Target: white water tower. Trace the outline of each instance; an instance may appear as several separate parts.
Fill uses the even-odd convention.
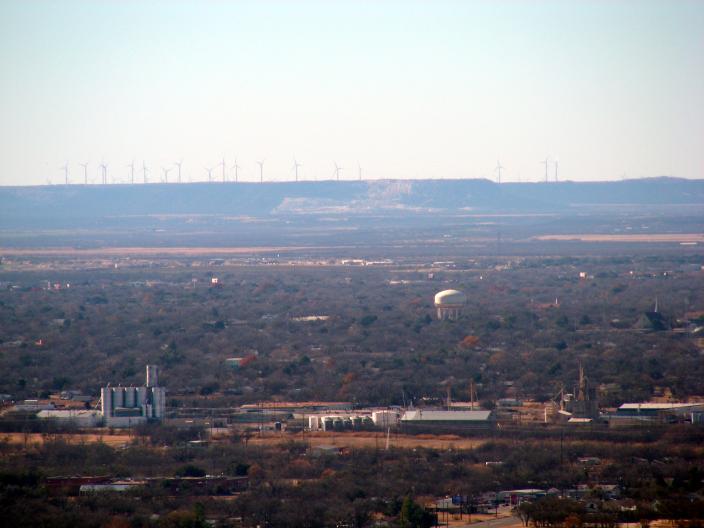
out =
[[[457,320],[460,316],[463,309],[467,302],[467,295],[460,291],[451,289],[439,292],[435,295],[434,302],[439,320]]]

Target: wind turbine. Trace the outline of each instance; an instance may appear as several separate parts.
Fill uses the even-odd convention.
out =
[[[539,163],[544,164],[545,168],[545,183],[548,183],[548,172],[549,156],[547,156],[544,160]]]
[[[498,173],[497,183],[501,184],[501,170],[505,168],[500,164],[499,160],[497,160],[497,164],[495,168],[495,173]]]
[[[168,174],[172,168],[168,168],[162,167],[163,175],[163,183],[168,183]]]
[[[362,179],[362,168],[358,161],[358,178],[360,182]]]
[[[104,162],[99,165],[100,170],[101,168],[102,176],[102,184],[105,185],[107,184],[107,166]]]
[[[298,162],[297,161],[295,157],[294,158],[293,170],[295,171],[295,180],[297,183],[299,179],[298,174],[298,168],[302,166],[302,164]]]
[[[68,185],[69,181],[68,180],[68,162],[66,162],[60,169],[64,171],[64,177],[65,185]]]
[[[255,162],[259,165],[260,171],[260,183],[263,183],[263,170],[264,162],[265,160]]]
[[[143,161],[143,167],[142,165],[143,175],[143,183],[146,184],[148,183],[148,179],[147,176],[148,172],[148,168],[145,161]]]
[[[182,159],[179,161],[174,163],[177,168],[178,178],[178,180],[177,180],[179,184],[182,183],[181,174]]]
[[[558,164],[559,162],[557,158],[555,160],[555,166],[554,181],[557,182],[558,182]]]
[[[130,168],[130,178],[131,184],[134,184],[134,178],[135,164],[133,159],[131,163],[126,166]]]
[[[334,177],[335,175],[337,182],[338,180],[339,182],[340,176],[341,171],[342,173],[343,167],[338,166],[336,162],[334,162],[335,169],[334,172]]]
[[[87,171],[88,163],[81,163],[80,165],[83,167],[84,171],[84,184],[86,185],[88,184]]]
[[[227,180],[226,175],[226,165],[225,158],[223,157],[221,162],[222,170],[222,181],[224,184]]]
[[[235,173],[235,181],[237,184],[238,180],[238,170],[240,167],[237,163],[237,158],[235,158],[235,162],[231,169],[234,169]]]
[[[205,167],[205,170],[208,174],[208,181],[209,183],[212,182],[212,173],[214,169],[213,167]]]

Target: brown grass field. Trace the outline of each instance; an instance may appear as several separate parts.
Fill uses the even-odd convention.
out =
[[[347,432],[343,433],[313,432],[307,432],[304,437],[301,433],[291,434],[285,433],[266,433],[262,436],[251,436],[248,443],[256,445],[274,446],[291,442],[300,442],[304,441],[311,446],[333,445],[345,448],[371,448],[376,447],[383,449],[386,443],[386,435],[381,432]],[[13,433],[0,433],[0,442],[6,442],[16,445],[40,445],[48,441],[60,440],[73,444],[102,442],[112,447],[121,447],[131,442],[134,438],[127,433],[107,434],[84,433],[68,434]],[[482,444],[485,440],[465,438],[454,435],[403,435],[391,434],[389,440],[390,447],[407,449],[416,448],[429,448],[442,450],[451,449],[472,449]]]
[[[76,444],[102,442],[112,447],[120,447],[129,443],[133,439],[129,434],[115,434],[111,435],[107,434],[103,435],[90,433],[86,434],[55,434],[45,435],[38,433],[0,433],[0,442],[7,442],[11,444],[22,445],[26,443],[28,445],[40,445],[48,441],[52,441],[61,440],[67,443]]]
[[[347,432],[343,433],[323,432],[307,432],[304,437],[301,433],[294,434],[282,433],[272,433],[266,434],[262,437],[256,436],[250,438],[249,442],[258,445],[275,445],[295,441],[300,442],[304,441],[312,446],[331,445],[347,448],[372,448],[376,447],[383,449],[386,443],[386,435],[381,432]],[[451,449],[473,449],[486,441],[481,439],[464,438],[454,435],[402,435],[392,434],[389,438],[389,447],[409,449],[416,448],[429,448],[442,450]]]
[[[577,234],[543,235],[532,237],[536,240],[572,241],[593,242],[649,243],[704,243],[704,234],[700,233],[664,234],[654,234]]]

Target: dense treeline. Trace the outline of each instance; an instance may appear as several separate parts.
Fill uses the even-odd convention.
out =
[[[105,383],[141,384],[145,363],[160,364],[164,382],[174,398],[192,393],[228,404],[263,399],[352,400],[361,403],[392,404],[443,396],[449,383],[455,400],[467,398],[469,381],[473,379],[483,401],[504,396],[550,398],[563,382],[570,391],[581,361],[594,385],[602,384],[602,401],[607,404],[650,398],[655,387],[669,387],[677,398],[701,393],[704,370],[696,340],[681,320],[686,312],[704,308],[704,278],[696,258],[658,257],[491,259],[458,261],[458,269],[435,271],[432,279],[414,267],[383,268],[215,267],[198,271],[159,270],[8,273],[0,293],[0,382],[0,391],[19,397],[34,397],[73,387],[94,394]],[[449,287],[465,290],[471,300],[459,322],[441,322],[434,319],[433,293]],[[254,360],[239,371],[225,368],[225,358],[254,356]],[[72,286],[58,291],[42,290],[44,278]],[[328,315],[329,319],[309,322],[292,320],[307,315]],[[655,321],[646,318],[657,298],[660,317]],[[219,286],[210,286],[210,276],[218,276]],[[578,272],[585,271],[591,278],[580,281]]]
[[[570,489],[579,485],[616,484],[636,510],[620,511],[620,503],[602,502],[597,488],[587,500],[577,503],[566,501],[534,505],[521,513],[543,526],[556,526],[570,516],[595,520],[598,516],[584,517],[586,503],[599,503],[598,514],[611,507],[612,511],[600,521],[605,523],[668,516],[673,519],[696,517],[704,487],[704,468],[701,445],[699,440],[661,437],[656,443],[622,444],[596,441],[566,441],[560,450],[560,441],[535,441],[528,438],[490,440],[471,450],[394,449],[353,449],[342,455],[316,455],[304,442],[293,442],[277,447],[240,443],[236,439],[202,448],[190,448],[178,431],[147,429],[125,449],[114,449],[102,444],[71,445],[47,435],[44,444],[26,447],[0,442],[0,516],[12,526],[110,526],[115,517],[125,522],[124,526],[196,526],[207,517],[228,525],[226,519],[241,518],[244,526],[333,526],[339,523],[357,527],[367,526],[373,518],[383,518],[403,526],[404,511],[422,526],[429,520],[426,504],[434,498],[457,495],[478,498],[482,492],[531,487]],[[68,497],[45,486],[47,477],[59,475],[110,475],[123,478],[198,476],[207,475],[247,475],[250,488],[232,500],[218,500],[218,491],[185,486],[178,490],[156,482],[127,493]],[[596,457],[602,460],[597,466],[580,464],[579,457]],[[676,515],[671,513],[677,504],[688,505]],[[179,517],[192,524],[177,524]],[[502,461],[487,467],[485,461]]]

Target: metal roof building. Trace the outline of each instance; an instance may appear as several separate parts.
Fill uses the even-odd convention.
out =
[[[51,419],[74,424],[78,427],[96,427],[102,422],[102,415],[100,412],[92,410],[42,410],[37,415],[38,418],[43,419]]]
[[[704,403],[670,403],[648,402],[642,403],[624,403],[617,409],[617,414],[621,416],[654,416],[661,412],[674,413],[687,413],[696,410],[704,410]]]
[[[696,415],[704,410],[704,403],[674,403],[645,402],[641,403],[627,403],[623,404],[618,408],[616,413],[609,416],[609,426],[630,425],[634,425],[639,423],[656,422],[666,423],[685,422],[689,421],[693,423],[698,423]]]
[[[475,424],[488,423],[491,419],[491,411],[484,410],[468,411],[419,410],[405,411],[401,418],[401,423],[430,424],[445,424],[449,425],[456,424]]]

